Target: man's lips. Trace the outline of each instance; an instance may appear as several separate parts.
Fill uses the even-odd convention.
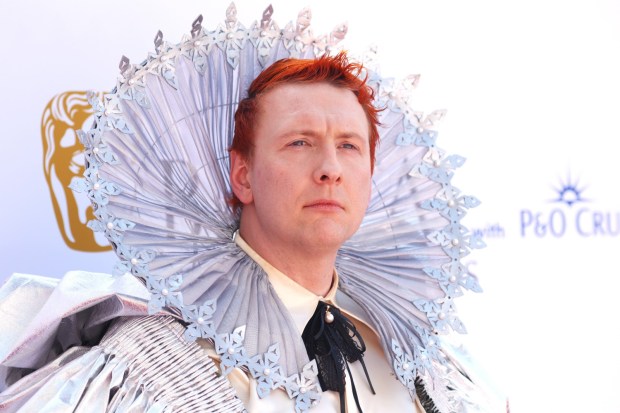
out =
[[[316,200],[309,203],[304,207],[308,208],[328,210],[344,210],[344,207],[338,201],[326,199],[319,199],[321,200]]]

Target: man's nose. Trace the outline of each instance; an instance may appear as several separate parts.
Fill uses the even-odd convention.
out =
[[[317,166],[314,172],[314,178],[317,183],[332,184],[341,182],[342,166],[338,156],[337,148],[331,147],[329,148],[325,148],[321,150],[317,162]]]

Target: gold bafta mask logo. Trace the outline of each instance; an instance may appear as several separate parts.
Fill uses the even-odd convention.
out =
[[[54,211],[60,232],[67,246],[75,250],[92,252],[99,251],[106,251],[112,249],[103,237],[99,237],[87,226],[87,222],[94,219],[92,207],[85,196],[78,194],[77,198],[69,186],[73,177],[82,175],[85,169],[82,152],[83,148],[75,131],[83,128],[87,129],[92,122],[93,111],[87,100],[87,92],[81,91],[68,91],[55,96],[47,105],[43,113],[41,124],[41,132],[43,144],[43,163],[46,182],[49,188]]]

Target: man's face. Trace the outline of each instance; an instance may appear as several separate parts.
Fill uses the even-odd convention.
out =
[[[309,84],[290,84],[278,86],[260,97],[252,158],[239,170],[237,161],[233,162],[233,180],[240,178],[244,185],[237,195],[244,204],[242,215],[242,228],[248,228],[254,240],[274,248],[299,248],[335,251],[356,232],[364,216],[369,201],[371,184],[371,168],[369,145],[369,125],[366,115],[353,92],[324,83]]]

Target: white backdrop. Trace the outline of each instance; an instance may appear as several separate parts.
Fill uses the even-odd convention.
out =
[[[440,128],[439,145],[469,159],[456,178],[457,186],[483,201],[464,223],[484,233],[488,248],[475,253],[468,262],[480,279],[486,293],[462,299],[459,309],[469,331],[466,341],[500,389],[508,395],[512,413],[582,412],[619,413],[620,401],[616,395],[620,380],[617,296],[619,291],[620,195],[617,179],[620,99],[620,1],[605,0],[558,1],[532,0],[505,2],[486,0],[407,1],[387,0],[373,2],[273,0],[274,18],[283,26],[308,4],[313,10],[315,32],[327,32],[342,21],[349,21],[348,45],[355,51],[374,43],[378,46],[384,75],[423,74],[417,95],[420,110],[450,109]],[[58,277],[72,269],[111,272],[114,262],[111,253],[87,253],[70,250],[61,238],[44,174],[41,120],[44,108],[53,96],[65,91],[105,91],[114,86],[121,54],[138,63],[152,49],[154,34],[161,28],[165,39],[176,43],[197,15],[202,13],[209,28],[223,21],[228,2],[142,0],[128,1],[57,0],[52,2],[27,0],[0,3],[0,33],[3,43],[0,67],[2,99],[0,114],[0,186],[2,190],[0,238],[0,281],[16,271]],[[240,21],[247,25],[259,17],[268,2],[236,1]]]

